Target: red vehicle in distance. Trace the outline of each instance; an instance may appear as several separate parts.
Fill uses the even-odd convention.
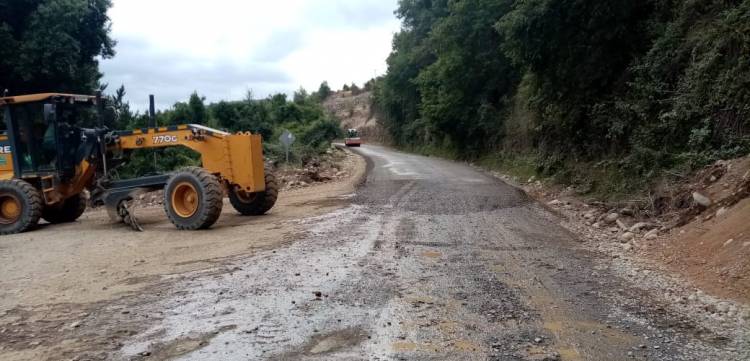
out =
[[[347,137],[345,139],[345,145],[348,147],[359,147],[362,145],[362,141],[356,129],[348,129],[347,133]]]

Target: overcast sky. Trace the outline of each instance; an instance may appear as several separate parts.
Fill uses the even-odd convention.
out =
[[[142,111],[147,107],[148,94],[155,93],[158,108],[163,109],[178,101],[185,101],[195,89],[209,101],[243,99],[248,90],[252,90],[257,99],[278,92],[290,93],[302,86],[312,92],[326,79],[333,89],[339,89],[346,83],[355,82],[360,85],[374,76],[385,72],[385,60],[390,52],[392,36],[400,27],[393,13],[397,6],[397,0],[157,0],[115,0],[109,14],[112,21],[112,36],[118,41],[115,58],[101,62],[104,83],[109,83],[109,93],[124,83],[131,106]]]

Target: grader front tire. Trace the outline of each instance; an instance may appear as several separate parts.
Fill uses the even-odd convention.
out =
[[[6,235],[24,232],[37,225],[42,214],[43,202],[39,191],[27,182],[17,179],[0,181],[0,234]]]
[[[196,167],[190,167],[172,176],[165,187],[164,198],[165,210],[169,219],[180,230],[196,230],[210,228],[218,219],[221,213],[223,204],[223,192],[222,187],[217,177],[202,168]]]
[[[86,210],[86,198],[80,193],[65,200],[61,205],[48,207],[44,208],[42,212],[42,218],[50,223],[55,224],[68,223],[76,221]]]
[[[233,188],[229,190],[229,198],[232,205],[239,213],[245,216],[255,216],[262,215],[269,211],[276,203],[278,196],[278,185],[275,177],[270,171],[266,170],[265,175],[265,191],[261,192],[248,194]]]

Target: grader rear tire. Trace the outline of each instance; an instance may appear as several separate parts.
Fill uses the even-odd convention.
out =
[[[37,225],[42,213],[43,203],[40,193],[32,185],[25,181],[17,179],[0,181],[0,234],[4,235],[24,232]]]
[[[164,204],[167,215],[171,222],[180,230],[196,230],[210,228],[218,219],[221,213],[223,204],[223,190],[217,177],[200,167],[189,167],[175,174],[169,179],[164,192],[165,199]]]
[[[278,185],[275,177],[271,172],[266,169],[265,174],[265,191],[261,192],[248,194],[231,187],[229,191],[229,198],[232,205],[239,213],[245,216],[255,216],[262,215],[269,211],[276,203],[278,196]]]
[[[76,221],[86,210],[86,199],[82,194],[78,194],[64,201],[61,205],[45,207],[42,212],[42,218],[50,223],[55,224],[68,223]]]

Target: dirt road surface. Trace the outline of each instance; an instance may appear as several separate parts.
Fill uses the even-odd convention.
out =
[[[124,229],[114,229],[96,215],[77,223],[0,240],[3,297],[0,306],[0,359],[237,360],[742,360],[745,339],[730,339],[698,326],[619,277],[608,266],[609,259],[580,248],[575,237],[559,226],[556,217],[515,188],[464,164],[396,152],[368,145],[359,150],[367,162],[367,177],[350,198],[345,184],[333,190],[307,189],[283,202],[270,216],[249,220],[225,215],[214,230],[196,233],[175,232],[156,210],[145,234],[136,236]]]

